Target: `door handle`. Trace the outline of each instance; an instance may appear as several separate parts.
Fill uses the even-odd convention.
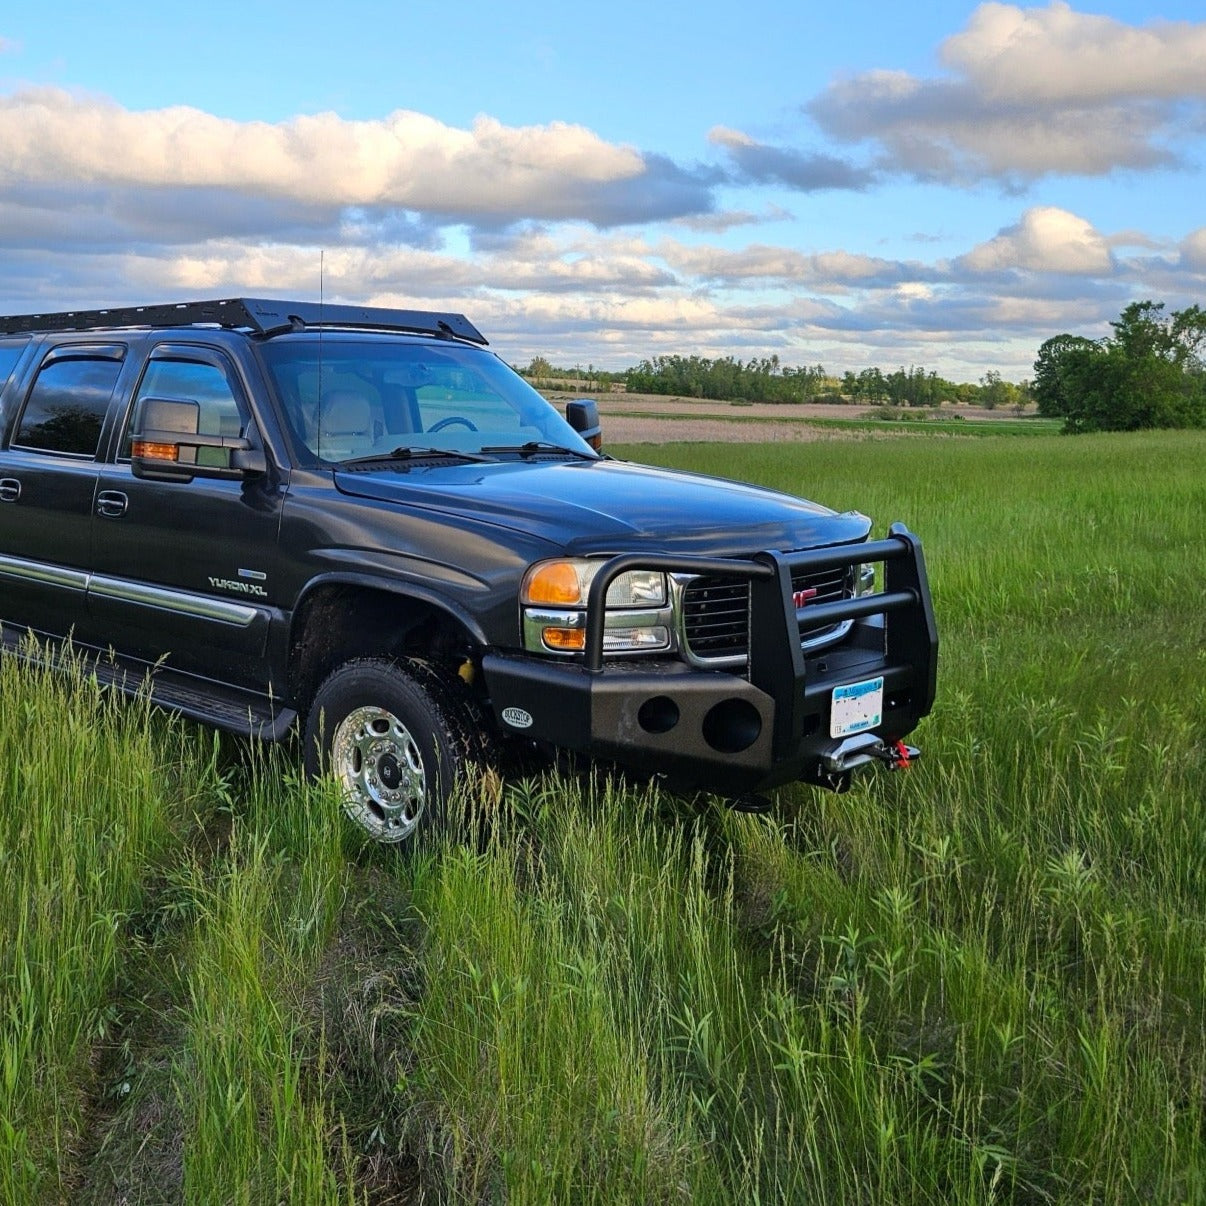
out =
[[[98,515],[110,518],[117,518],[124,514],[128,505],[128,497],[121,491],[102,491],[97,495],[96,511]]]
[[[14,478],[2,478],[0,481],[0,501],[9,502],[16,502],[19,498],[21,491],[21,484],[19,480]]]

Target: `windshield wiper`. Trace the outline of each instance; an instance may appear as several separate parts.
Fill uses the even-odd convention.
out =
[[[451,449],[403,445],[390,450],[338,461],[339,466],[353,466],[383,461],[439,458],[485,463],[491,462],[494,458],[476,453]]]
[[[534,440],[518,445],[505,445],[484,447],[482,451],[488,453],[496,453],[515,452],[524,458],[541,453],[558,453],[575,457],[579,459],[593,461],[601,459],[598,455],[581,451],[577,449],[542,440]]]

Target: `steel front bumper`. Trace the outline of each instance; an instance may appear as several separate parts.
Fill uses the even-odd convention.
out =
[[[493,652],[483,659],[483,674],[500,730],[647,772],[660,773],[677,785],[736,796],[796,780],[835,786],[851,769],[879,757],[891,762],[891,751],[931,709],[935,694],[938,639],[920,542],[901,525],[894,525],[887,540],[791,553],[765,553],[747,561],[628,555],[613,557],[596,576],[591,589],[585,654],[577,663]],[[751,582],[749,659],[746,674],[696,669],[678,661],[602,659],[604,604],[608,585],[619,574],[635,568],[741,576]],[[809,626],[853,620],[849,635],[838,646],[806,659],[799,640],[801,616],[792,602],[791,573],[870,562],[883,562],[882,592],[809,607],[803,617]],[[870,729],[844,736],[831,736],[834,690],[883,677],[881,719]]]

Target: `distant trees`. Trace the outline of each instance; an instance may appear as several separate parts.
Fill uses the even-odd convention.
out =
[[[1163,316],[1164,305],[1150,300],[1129,304],[1112,324],[1114,335],[1098,341],[1061,333],[1041,345],[1034,366],[1033,392],[1040,414],[1063,418],[1068,432],[1206,426],[1206,371],[1201,354],[1206,346],[1206,313],[1198,305]]]
[[[843,377],[843,392],[854,401],[882,402],[887,396],[887,387],[882,371],[877,367],[866,368],[857,374],[848,370]]]
[[[940,405],[945,395],[945,387],[949,384],[938,377],[935,371],[928,372],[920,366],[911,367],[906,371],[903,366],[884,377],[884,386],[888,400],[893,406],[930,407]]]
[[[990,369],[981,378],[977,400],[981,406],[989,410],[1011,406],[1016,407],[1025,402],[1025,392],[1022,387],[1003,379],[999,371]]]
[[[743,362],[728,356],[714,360],[698,356],[665,355],[644,360],[625,374],[629,392],[660,394],[719,400],[740,400],[776,403],[803,402],[815,397],[826,388],[828,379],[823,366],[783,367],[777,355]]]
[[[563,383],[566,387],[586,392],[606,390],[615,382],[624,380],[625,373],[596,370],[594,364],[588,364],[585,369],[579,364],[569,367],[560,367],[553,364],[544,356],[536,355],[527,367],[511,366],[529,381],[544,384]]]
[[[535,356],[527,367],[517,370],[529,380],[543,384],[559,383],[578,389],[606,388],[614,382],[623,382],[629,392],[714,400],[791,404],[814,401],[879,405],[913,408],[935,408],[947,403],[980,403],[990,408],[1009,405],[1020,410],[1030,398],[1028,382],[1018,385],[1002,380],[1000,372],[990,371],[976,383],[954,383],[921,366],[899,367],[887,373],[877,366],[846,372],[839,378],[828,374],[821,364],[796,367],[782,365],[777,354],[745,361],[730,357],[711,359],[697,355],[670,354],[651,357],[626,370],[608,372],[588,367],[561,368],[542,356]]]
[[[910,407],[935,407],[945,402],[963,400],[960,387],[919,366],[900,367],[886,375],[878,366],[844,374],[840,381],[827,375],[821,364],[796,368],[782,366],[777,355],[745,362],[729,357],[712,360],[697,356],[663,355],[642,362],[625,374],[629,392],[675,395],[685,397],[777,403],[795,403],[818,399],[837,402],[843,396],[854,402]],[[1016,388],[1004,382],[1012,401],[1016,393]]]

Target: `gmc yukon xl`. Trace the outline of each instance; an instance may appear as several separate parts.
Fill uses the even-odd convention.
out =
[[[71,642],[106,680],[211,725],[272,739],[300,733],[307,770],[339,778],[348,814],[376,840],[394,843],[435,822],[466,765],[493,752],[574,753],[757,808],[770,787],[798,780],[841,791],[858,767],[903,765],[918,753],[903,743],[934,702],[937,638],[920,543],[902,524],[870,541],[871,520],[758,487],[628,463],[600,454],[595,404],[570,402],[565,418],[493,353],[463,315],[296,302],[235,300],[0,318],[0,629],[12,654]]]

